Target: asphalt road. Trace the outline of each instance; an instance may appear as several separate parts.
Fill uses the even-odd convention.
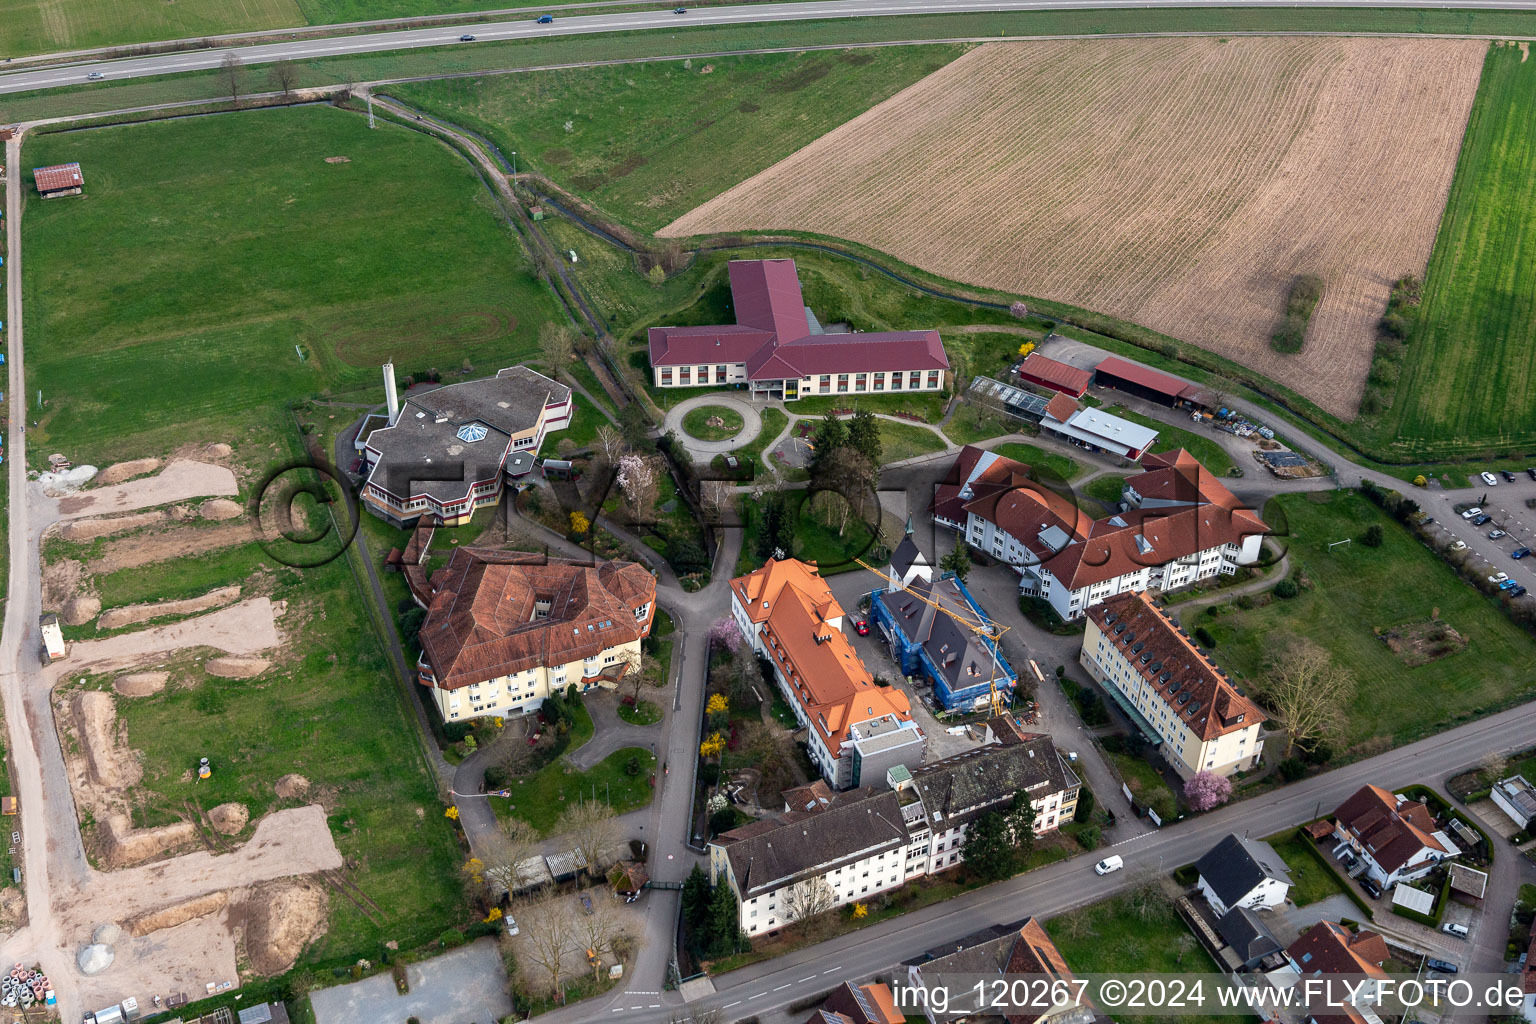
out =
[[[82,84],[92,72],[113,80],[217,68],[231,51],[249,66],[286,59],[305,60],[333,56],[475,43],[459,43],[460,34],[473,34],[478,41],[549,38],[554,36],[722,25],[968,12],[1227,7],[1399,8],[1481,10],[1536,10],[1536,0],[1249,0],[882,0],[818,0],[811,2],[706,8],[677,15],[667,10],[555,18],[553,24],[536,24],[536,10],[519,20],[374,33],[175,53],[14,71],[0,76],[0,94]]]

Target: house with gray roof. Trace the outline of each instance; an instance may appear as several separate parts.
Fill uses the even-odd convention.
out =
[[[1247,971],[1276,969],[1285,965],[1284,948],[1257,914],[1249,908],[1240,906],[1230,911],[1217,920],[1215,927],[1217,934],[1226,942],[1239,969]]]
[[[1291,882],[1287,867],[1278,854],[1265,842],[1229,834],[1195,863],[1199,875],[1197,887],[1219,917],[1238,907],[1262,910],[1281,905],[1287,897]]]

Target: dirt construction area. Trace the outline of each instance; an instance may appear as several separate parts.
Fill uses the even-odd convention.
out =
[[[675,236],[744,230],[806,230],[861,242],[946,278],[1072,304],[1126,319],[1220,353],[1290,386],[1332,413],[1351,418],[1358,406],[1392,281],[1405,273],[1423,274],[1439,223],[1488,44],[1479,40],[1299,38],[1062,40],[983,45],[775,165],[688,213],[658,233]],[[1295,277],[1310,274],[1323,278],[1323,292],[1301,352],[1286,356],[1269,347]]]
[[[187,460],[179,460],[170,463],[156,475],[132,480],[128,482],[65,495],[59,499],[59,512],[63,518],[123,512],[211,495],[237,495],[238,487],[234,473],[225,467],[209,463]],[[155,460],[142,460],[147,464]]]

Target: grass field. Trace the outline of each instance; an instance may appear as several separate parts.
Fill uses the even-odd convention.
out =
[[[1286,864],[1293,883],[1289,895],[1299,908],[1344,892],[1334,876],[1320,864],[1309,839],[1297,829],[1269,837],[1267,841]]]
[[[877,421],[882,445],[881,464],[887,464],[943,450],[948,446],[942,438],[926,427],[881,419]]]
[[[649,804],[654,792],[649,780],[656,770],[656,756],[645,748],[624,748],[612,753],[586,772],[568,771],[562,761],[556,760],[528,778],[513,780],[509,787],[513,795],[508,800],[492,796],[491,803],[498,816],[521,818],[546,835],[551,832],[564,809],[581,799],[607,801],[619,815]],[[638,761],[640,771],[633,776],[628,773],[627,766],[632,758]]]
[[[1482,449],[1507,450],[1514,444],[1536,445],[1536,140],[1528,129],[1536,115],[1536,66],[1514,47],[1493,47],[1488,49],[1482,78],[1429,269],[1418,325],[1407,346],[1404,367],[1393,407],[1383,416],[1382,443],[1422,458]]]
[[[242,0],[238,4],[220,0],[179,0],[174,4],[157,0],[0,0],[0,56],[14,56],[92,48],[134,42],[194,37],[223,32],[251,31],[300,25],[306,21],[296,0]]]
[[[1126,895],[1097,903],[1047,921],[1047,930],[1069,968],[1078,974],[1112,974],[1120,978],[1134,974],[1201,974],[1215,972],[1216,967],[1174,910],[1172,902],[1165,897],[1150,904],[1144,913],[1137,912],[1134,896]],[[1159,1013],[1156,1019],[1174,1024],[1210,1021],[1216,1024],[1234,1024],[1255,1019],[1238,1015],[1223,1016],[1204,1014],[1183,1016]]]
[[[1018,442],[1008,442],[994,446],[991,450],[1001,456],[1015,460],[1033,468],[1038,468],[1068,481],[1079,475],[1084,470],[1080,464],[1068,456],[1053,452],[1048,452],[1034,445]]]
[[[1107,474],[1095,478],[1088,482],[1082,489],[1082,494],[1094,500],[1112,507],[1119,505],[1126,477],[1113,474]]]
[[[480,374],[511,364],[535,350],[538,324],[556,315],[551,295],[529,272],[522,251],[495,217],[482,186],[460,159],[413,132],[382,122],[374,132],[360,116],[318,106],[253,112],[37,137],[26,146],[27,166],[79,160],[90,184],[87,196],[63,204],[30,197],[25,223],[30,387],[41,388],[48,408],[39,429],[29,433],[36,451],[64,451],[80,462],[156,453],[188,439],[224,440],[243,433],[254,418],[269,419],[292,401],[319,392],[358,389],[365,400],[383,395],[378,365],[392,357],[402,375],[437,367],[450,379],[466,358]],[[381,217],[380,209],[410,211],[409,215]]]
[[[517,150],[520,170],[536,171],[590,200],[619,220],[650,231],[759,171],[960,55],[959,46],[928,46],[884,50],[742,56],[683,62],[548,71],[536,74],[418,83],[389,87],[393,95],[485,133],[505,150]]]
[[[1481,41],[1289,38],[1165,39],[992,43],[971,51],[917,84],[661,229],[666,236],[795,229],[855,240],[946,277],[1122,316],[1233,358],[1301,392],[1335,415],[1351,415],[1358,404],[1392,278],[1427,261],[1476,87],[1483,48]],[[1318,273],[1327,284],[1305,348],[1296,356],[1272,352],[1269,340],[1296,274]],[[1369,153],[1373,174],[1350,176],[1361,153]],[[1430,93],[1419,88],[1426,73],[1441,85]]]
[[[1449,567],[1357,493],[1340,491],[1312,495],[1283,495],[1266,506],[1265,517],[1289,549],[1294,571],[1310,582],[1298,598],[1217,617],[1186,621],[1185,626],[1206,625],[1217,641],[1214,658],[1255,690],[1267,656],[1293,635],[1306,636],[1325,647],[1357,679],[1357,689],[1345,715],[1344,731],[1334,749],[1360,753],[1402,744],[1536,695],[1536,676],[1532,672],[1536,641],[1511,623],[1494,602],[1458,579]],[[1410,669],[1377,638],[1372,630],[1429,619],[1437,610],[1439,617],[1469,640],[1464,650]],[[1359,537],[1372,523],[1383,526],[1384,545],[1374,549],[1355,543],[1327,552],[1328,542]]]
[[[740,412],[730,406],[716,405],[707,405],[694,408],[684,416],[682,426],[684,432],[696,438],[708,441],[718,441],[732,439],[741,432],[744,426],[744,419]],[[718,425],[709,424],[710,419],[718,419],[722,422]]]

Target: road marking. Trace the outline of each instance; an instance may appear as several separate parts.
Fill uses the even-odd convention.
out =
[[[772,991],[778,992],[791,986],[789,983],[785,983],[785,984],[775,987]]]
[[[838,967],[834,967],[825,971],[821,972],[823,976],[837,971],[841,969],[839,965]]]
[[[797,980],[796,984],[802,984],[811,981],[815,979],[816,975],[812,974],[814,975],[808,977]]]
[[[660,1008],[660,1004],[649,1004],[647,1008]]]
[[[749,1000],[755,999],[766,995],[766,992],[761,992],[748,997],[746,998]]]
[[[742,1003],[738,1000],[725,1005],[721,1009],[729,1009]]]
[[[615,1013],[624,1012],[624,1007],[614,1007],[616,1008],[611,1008],[610,1012]]]

